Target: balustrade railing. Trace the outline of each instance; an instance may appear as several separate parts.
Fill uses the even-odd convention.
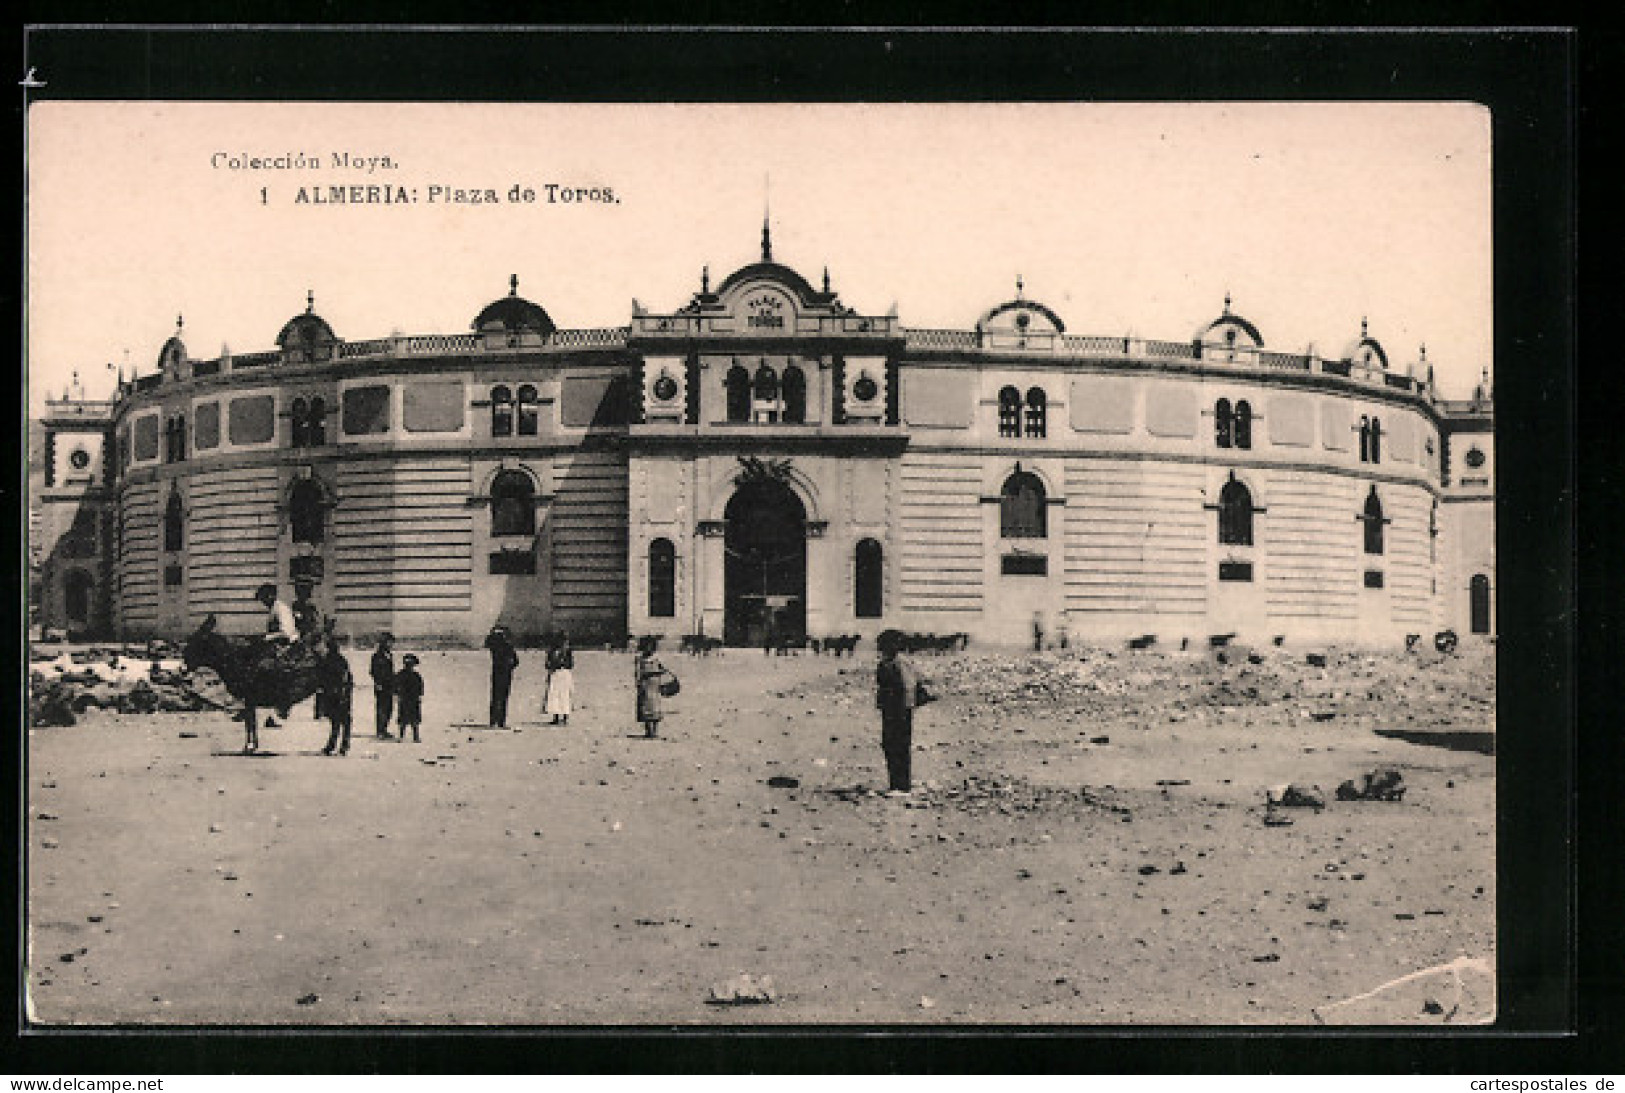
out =
[[[625,345],[629,331],[629,327],[613,327],[557,330],[550,336],[548,344],[562,348],[610,348],[621,347]]]
[[[1147,357],[1167,358],[1189,360],[1197,359],[1198,353],[1196,345],[1190,342],[1175,342],[1148,340],[1144,344]]]
[[[405,339],[407,354],[423,354],[453,352],[468,352],[481,348],[483,344],[482,338],[476,334],[459,334],[455,335],[426,335],[410,336]]]
[[[912,328],[904,330],[906,346],[911,349],[938,349],[971,350],[979,348],[979,340],[976,332],[947,329],[927,329]]]
[[[1260,351],[1258,355],[1259,362],[1262,366],[1276,369],[1302,371],[1311,371],[1311,363],[1308,355]]]

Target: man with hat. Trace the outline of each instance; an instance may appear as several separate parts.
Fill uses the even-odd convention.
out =
[[[385,631],[379,637],[377,647],[370,661],[370,673],[374,685],[376,734],[378,739],[385,740],[394,738],[388,729],[394,706],[396,672],[392,653],[393,635]]]
[[[887,629],[876,638],[880,656],[876,672],[876,704],[882,716],[882,747],[888,771],[888,796],[902,796],[911,792],[911,762],[913,715],[915,707],[933,699],[915,668],[899,654],[904,641],[902,632]]]
[[[311,598],[314,582],[306,576],[294,580],[295,599],[291,609],[300,640],[313,645],[322,631],[322,621],[321,612]]]
[[[506,728],[508,702],[512,683],[513,673],[519,662],[519,658],[505,627],[498,625],[492,628],[484,643],[491,656],[491,683],[488,725],[493,728]]]
[[[267,610],[266,630],[260,652],[255,659],[255,670],[262,674],[274,676],[289,669],[290,652],[298,646],[300,637],[294,615],[288,605],[280,599],[276,585],[270,582],[259,585],[255,597]],[[284,721],[288,718],[289,708],[281,705],[276,712]],[[266,724],[271,727],[276,722],[268,717]]]
[[[422,719],[422,699],[424,692],[424,681],[416,670],[419,660],[414,654],[405,654],[402,659],[402,668],[395,676],[395,690],[398,701],[398,729],[400,740],[404,743],[409,728],[414,742],[420,742],[419,731]]]

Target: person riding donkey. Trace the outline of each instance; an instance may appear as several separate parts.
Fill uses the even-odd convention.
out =
[[[294,610],[279,597],[275,583],[264,583],[256,590],[256,598],[267,608],[266,629],[254,668],[257,673],[268,676],[285,674],[314,660],[314,641],[320,634],[314,631],[308,638],[302,633]],[[285,721],[289,715],[289,706],[279,706],[276,713]],[[308,602],[308,591],[301,602],[308,605],[310,613],[315,613],[314,605]],[[320,625],[318,613],[313,620],[319,630]]]

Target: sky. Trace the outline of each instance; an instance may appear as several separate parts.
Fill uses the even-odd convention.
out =
[[[343,339],[468,331],[474,315],[519,276],[519,293],[545,307],[560,328],[626,325],[635,299],[655,313],[685,305],[709,265],[712,282],[759,258],[763,213],[771,216],[774,258],[818,283],[826,266],[844,304],[866,314],[896,309],[903,326],[969,329],[988,308],[1023,293],[1057,311],[1070,333],[1186,340],[1220,313],[1226,293],[1275,351],[1343,355],[1365,319],[1397,368],[1415,360],[1423,343],[1445,397],[1467,397],[1485,367],[1493,373],[1490,113],[1475,104],[441,104],[81,103],[35,102],[27,114],[26,350],[31,413],[78,375],[87,397],[107,397],[119,366],[147,375],[177,324],[193,358],[266,350],[312,291],[316,310]],[[373,184],[416,201],[346,205],[298,203],[299,189]],[[547,201],[548,184],[610,193],[612,200]],[[451,203],[454,190],[495,191],[495,203]],[[507,200],[515,185],[534,191],[534,201]]]

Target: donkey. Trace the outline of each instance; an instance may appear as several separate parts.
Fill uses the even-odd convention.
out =
[[[285,666],[267,667],[263,639],[222,635],[218,631],[216,618],[211,613],[184,645],[183,659],[188,668],[208,667],[215,671],[228,691],[244,704],[245,754],[255,753],[259,748],[257,712],[259,708],[285,710],[315,693],[319,685],[317,661],[314,657],[295,658],[297,662]]]

